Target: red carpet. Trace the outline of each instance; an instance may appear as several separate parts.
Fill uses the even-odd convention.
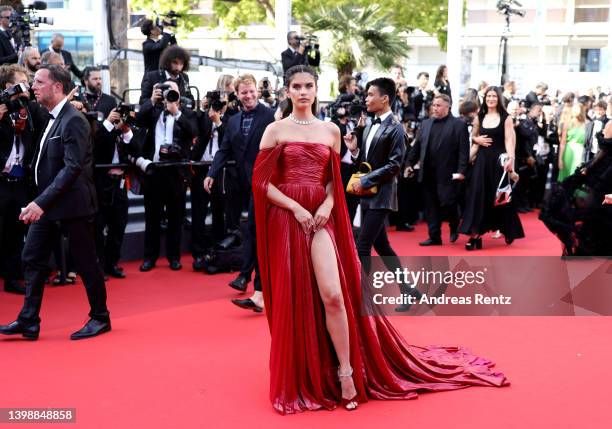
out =
[[[138,273],[136,263],[125,264],[128,279],[108,282],[109,302],[113,320],[113,333],[78,343],[69,341],[68,336],[86,321],[87,303],[82,285],[47,289],[43,306],[41,338],[36,342],[0,338],[0,407],[76,407],[77,423],[52,427],[105,428],[316,428],[426,427],[431,428],[609,428],[609,358],[612,353],[612,319],[603,317],[552,318],[548,317],[394,317],[394,323],[412,344],[462,344],[495,361],[513,383],[508,389],[474,388],[459,391],[421,395],[417,401],[371,401],[352,413],[343,410],[314,412],[284,417],[275,414],[268,400],[268,360],[269,338],[265,316],[235,308],[228,299],[238,296],[226,285],[232,275],[207,276],[189,271],[174,273],[161,260],[158,268],[148,273]],[[531,216],[524,221],[528,238],[509,247],[486,239],[484,252],[532,252],[536,254],[559,254],[559,246]],[[421,250],[414,244],[424,236],[422,224],[415,233],[392,233],[393,243],[401,254]],[[23,299],[0,291],[0,324],[14,319]],[[445,254],[462,251],[462,242],[435,249]],[[185,257],[183,262],[188,267],[191,258]],[[37,424],[19,427],[45,427]]]

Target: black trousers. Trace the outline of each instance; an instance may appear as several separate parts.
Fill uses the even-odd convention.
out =
[[[215,241],[220,241],[225,236],[224,220],[224,209],[222,195],[223,190],[221,186],[213,186],[211,194],[207,193],[203,188],[203,183],[209,170],[209,166],[199,167],[191,181],[191,198],[192,236],[192,254],[194,258],[202,257],[207,249],[213,247]],[[208,214],[208,208],[210,202],[212,213],[212,234],[206,234],[205,220]]]
[[[428,225],[428,231],[429,237],[433,240],[441,240],[441,225],[443,220],[448,219],[451,232],[456,232],[459,225],[459,209],[456,203],[443,206],[440,200],[437,189],[437,184],[433,181],[424,181],[422,189],[425,208],[425,215]]]
[[[110,176],[105,172],[95,176],[95,181],[98,200],[98,206],[99,210],[96,216],[96,247],[100,265],[104,270],[117,264],[120,258],[121,248],[128,219],[128,201],[127,190],[123,176]]]
[[[383,209],[377,209],[361,208],[361,224],[358,236],[356,242],[357,251],[363,268],[366,274],[370,274],[371,264],[371,249],[374,248],[383,261],[388,270],[394,271],[402,266],[397,255],[390,245],[386,229],[389,214],[391,210]]]
[[[166,167],[155,170],[152,174],[145,177],[144,186],[145,216],[145,240],[144,259],[154,261],[158,260],[160,249],[161,229],[160,225],[165,205],[168,221],[168,226],[166,234],[166,256],[168,260],[180,260],[180,250],[183,221],[185,210],[185,199],[186,189],[183,178],[177,168]]]
[[[243,239],[243,264],[240,270],[240,274],[250,280],[253,270],[255,270],[254,287],[254,291],[262,291],[260,275],[257,257],[256,232],[254,201],[252,193],[251,192],[249,201],[248,218],[246,229],[243,225],[242,231]]]
[[[28,190],[26,181],[9,181],[4,178],[0,178],[0,264],[2,264],[2,272],[5,280],[17,280],[22,277],[21,254],[23,247],[24,238],[27,228],[25,224],[17,219],[20,214],[21,208],[26,206],[28,202]]]
[[[69,238],[69,243],[76,267],[82,278],[85,286],[90,307],[90,318],[106,322],[110,319],[106,303],[107,297],[103,274],[98,264],[95,248],[93,217],[88,217],[57,221],[48,220],[44,215],[41,219],[30,226],[22,255],[26,288],[26,294],[23,307],[18,317],[19,321],[26,325],[39,324],[40,320],[39,314],[42,302],[45,280],[50,270],[48,265],[52,250],[61,234],[66,234]]]

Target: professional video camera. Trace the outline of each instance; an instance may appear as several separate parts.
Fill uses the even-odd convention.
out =
[[[499,0],[497,4],[497,8],[500,13],[507,16],[511,15],[515,15],[519,16],[524,17],[526,13],[524,10],[514,8],[513,6],[522,7],[522,4],[515,0]]]
[[[207,106],[214,111],[219,112],[227,105],[227,102],[221,100],[221,91],[210,91],[205,94],[206,102]]]
[[[135,119],[136,113],[138,113],[140,109],[140,105],[136,104],[131,104],[123,102],[120,102],[115,110],[121,115],[121,122],[127,125],[135,125]]]
[[[333,119],[339,119],[348,116],[350,120],[357,122],[363,113],[367,112],[365,101],[359,95],[353,94],[343,94],[333,104],[329,105],[329,116]]]
[[[171,10],[164,14],[156,14],[156,26],[163,30],[164,26],[176,28],[178,24],[177,19],[182,16]]]
[[[320,49],[319,40],[317,36],[309,34],[302,36],[297,36],[297,40],[305,47],[304,55],[305,54],[308,60],[308,65],[315,67],[319,67],[320,63]]]
[[[43,1],[35,1],[30,5],[25,7],[21,6],[14,11],[10,17],[10,26],[13,28],[12,33],[21,39],[21,46],[31,46],[31,27],[37,27],[41,24],[53,25],[53,18],[49,17],[42,17],[38,16],[36,10],[47,10],[47,3]]]

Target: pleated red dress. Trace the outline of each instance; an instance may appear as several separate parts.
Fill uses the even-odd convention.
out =
[[[344,197],[337,153],[323,143],[287,142],[259,152],[252,177],[255,202],[258,256],[267,318],[271,334],[270,371],[270,398],[275,410],[282,414],[321,409],[333,409],[341,402],[341,388],[336,374],[338,365],[334,349],[326,328],[324,307],[320,297],[312,264],[310,250],[313,234],[306,235],[292,213],[269,202],[266,195],[268,183],[273,183],[279,190],[314,214],[326,197],[326,185],[332,180],[335,198],[333,211],[325,228],[334,244],[344,302],[347,313],[350,341],[350,359],[359,402],[363,403],[370,399],[415,399],[418,391],[443,391],[475,386],[504,386],[509,384],[504,375],[493,370],[493,363],[460,347],[420,346],[408,345],[384,315],[362,316],[362,293],[360,283],[360,267]]]

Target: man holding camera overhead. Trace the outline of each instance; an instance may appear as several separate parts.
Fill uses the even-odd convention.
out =
[[[137,125],[147,128],[147,135],[139,157],[133,161],[145,174],[144,185],[145,215],[145,240],[144,261],[140,268],[141,271],[149,271],[154,268],[159,255],[162,213],[165,205],[167,211],[168,227],[166,238],[166,256],[172,270],[181,270],[180,251],[182,225],[185,207],[186,181],[184,168],[179,166],[163,166],[165,162],[183,162],[188,160],[191,144],[196,135],[191,111],[181,106],[179,87],[175,81],[169,80],[153,87],[151,98],[143,103],[137,117]]]
[[[159,26],[150,19],[145,19],[141,27],[141,32],[147,37],[142,46],[145,69],[145,73],[159,70],[159,63],[160,57],[165,48],[171,45],[176,45],[177,42],[173,34],[163,31],[163,26]]]

